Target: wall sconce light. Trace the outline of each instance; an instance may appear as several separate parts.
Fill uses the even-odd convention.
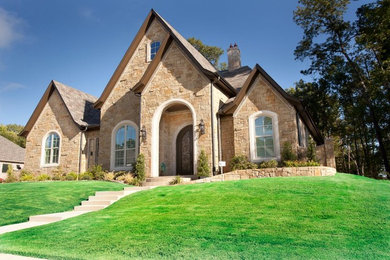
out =
[[[143,141],[145,141],[147,137],[147,134],[145,126],[142,126],[142,129],[140,130],[140,134]]]
[[[200,135],[206,134],[205,133],[205,125],[203,119],[201,119],[200,122],[199,127]]]

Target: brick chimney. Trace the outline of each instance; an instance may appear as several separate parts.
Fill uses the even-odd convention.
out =
[[[229,49],[227,50],[228,60],[228,70],[231,71],[237,69],[241,67],[241,64],[240,51],[236,43],[235,42],[234,47],[231,43]]]

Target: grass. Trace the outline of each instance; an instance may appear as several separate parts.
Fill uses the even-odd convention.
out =
[[[65,182],[34,182],[14,183],[0,184],[0,226],[27,221],[29,216],[71,210],[74,206],[79,205],[81,201],[87,199],[89,195],[93,195],[96,191],[115,190],[122,190],[124,185],[116,183],[97,181],[69,181]]]
[[[217,183],[162,187],[129,195],[106,209],[59,222],[6,234],[0,236],[0,251],[17,254],[55,259],[101,259],[156,258],[175,259],[179,258],[196,259],[224,258],[257,259],[265,258],[280,259],[381,259],[390,258],[390,182],[343,174],[338,174],[333,177],[309,177],[269,178]]]

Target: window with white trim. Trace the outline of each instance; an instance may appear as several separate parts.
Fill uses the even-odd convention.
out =
[[[114,155],[114,168],[122,168],[131,167],[136,160],[137,133],[135,127],[126,124],[122,126],[117,129],[115,134]]]
[[[272,118],[270,117],[262,116],[255,119],[255,129],[256,151],[256,157],[259,158],[268,158],[275,157],[274,141],[273,130]]]
[[[156,55],[160,47],[160,43],[159,41],[155,41],[151,43],[150,46],[150,59],[149,59],[150,61],[153,60],[153,59]]]
[[[58,164],[59,162],[59,156],[60,142],[60,138],[58,134],[54,132],[52,132],[46,137],[44,151],[44,164],[47,165]]]

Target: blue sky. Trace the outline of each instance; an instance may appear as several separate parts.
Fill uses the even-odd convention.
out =
[[[152,7],[158,12],[186,38],[194,36],[207,44],[222,47],[225,51],[221,61],[226,61],[226,50],[230,43],[237,43],[241,51],[243,65],[253,66],[258,63],[284,88],[290,87],[303,77],[299,72],[308,65],[295,60],[293,52],[302,35],[302,31],[293,23],[293,12],[297,5],[297,1],[289,0],[218,1],[148,0],[122,0],[108,1],[86,0],[49,1],[45,0],[0,0],[0,124],[18,123],[25,125],[51,80],[54,79],[98,97],[101,93],[149,11]],[[351,10],[369,1],[354,1]]]

